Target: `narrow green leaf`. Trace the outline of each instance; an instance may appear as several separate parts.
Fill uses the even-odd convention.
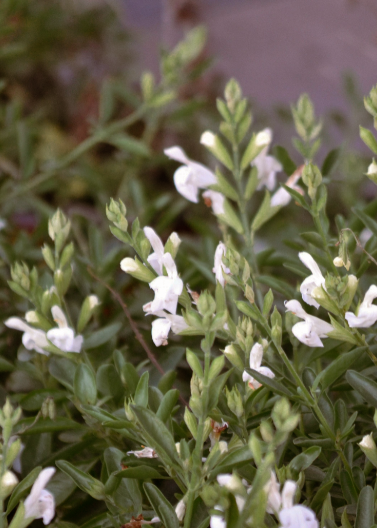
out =
[[[103,500],[105,497],[104,490],[104,484],[90,475],[78,469],[73,465],[69,462],[64,460],[60,460],[56,462],[56,466],[73,480],[79,488],[97,500]]]
[[[375,154],[377,154],[377,142],[372,132],[364,127],[360,126],[360,137],[362,140],[369,148]]]
[[[321,171],[323,176],[326,176],[330,174],[335,168],[338,162],[340,157],[341,149],[339,148],[335,148],[330,151],[326,157],[322,165]]]
[[[125,478],[143,480],[155,479],[159,479],[164,478],[156,469],[146,465],[141,465],[136,467],[124,469],[114,474],[116,478]]]
[[[359,499],[357,505],[356,519],[355,524],[355,528],[371,528],[374,523],[374,494],[372,486],[366,486],[360,491]]]
[[[325,370],[321,371],[314,381],[312,388],[314,392],[320,383],[323,391],[331,385],[343,375],[351,366],[355,361],[361,357],[363,353],[367,350],[367,347],[360,347],[343,354],[342,354],[327,366]]]
[[[148,372],[144,372],[139,381],[135,392],[134,398],[135,404],[141,407],[147,407],[148,403],[148,398],[149,374]]]
[[[363,398],[370,404],[377,409],[377,383],[372,380],[353,370],[349,370],[346,375],[346,378],[348,382],[356,391],[360,393]]]
[[[284,147],[277,145],[273,148],[273,153],[274,155],[279,161],[282,164],[284,172],[289,176],[293,174],[293,172],[297,169],[296,165],[293,161]]]
[[[173,409],[177,403],[179,395],[179,391],[176,389],[170,389],[164,396],[159,406],[156,416],[164,423],[168,420],[172,413]]]
[[[179,522],[173,507],[161,492],[156,486],[150,483],[144,483],[143,487],[146,494],[157,516],[161,518],[166,528],[179,528]]]

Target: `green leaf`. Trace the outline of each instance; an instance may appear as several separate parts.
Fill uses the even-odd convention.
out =
[[[377,154],[377,142],[372,132],[364,127],[360,126],[360,137],[362,140],[369,148],[375,154]]]
[[[334,330],[327,334],[329,337],[353,344],[358,346],[359,342],[357,338],[348,328],[344,327],[329,313],[330,320]]]
[[[167,462],[168,465],[180,465],[174,439],[170,432],[162,421],[150,410],[133,404],[131,407],[135,414],[142,428],[144,436],[148,446],[155,450],[160,457]]]
[[[101,365],[98,370],[96,376],[96,382],[98,390],[104,395],[111,396],[117,399],[121,397],[124,393],[124,389],[121,380],[117,371],[113,365],[108,364],[106,365]]]
[[[371,528],[372,525],[374,525],[374,497],[373,488],[370,486],[366,486],[360,491],[359,499],[357,505],[356,519],[355,524],[355,528]]]
[[[279,209],[279,207],[271,207],[270,203],[271,201],[270,197],[270,193],[266,190],[264,198],[262,203],[258,211],[254,217],[253,221],[251,225],[251,230],[255,232],[275,214]]]
[[[139,466],[125,469],[114,474],[118,478],[125,478],[143,480],[155,479],[159,479],[164,478],[156,469],[149,466],[143,465]]]
[[[156,416],[164,423],[168,420],[172,413],[173,409],[177,403],[179,396],[179,391],[176,389],[170,389],[164,396],[159,406]]]
[[[87,364],[81,364],[77,366],[74,379],[74,391],[75,395],[83,405],[88,405],[86,404],[93,405],[96,403],[97,395],[96,381],[92,370]]]
[[[49,370],[50,374],[69,390],[73,392],[73,385],[74,377],[76,369],[76,365],[71,361],[65,358],[52,357],[49,363]]]
[[[314,446],[307,449],[303,452],[293,458],[289,464],[290,469],[298,476],[300,472],[306,469],[313,464],[313,462],[317,459],[321,452],[321,447]]]
[[[291,188],[284,184],[284,185],[281,186],[291,195],[294,200],[298,203],[305,209],[309,211],[310,211],[310,208],[307,203],[305,199],[299,192],[292,188]]]
[[[135,138],[124,133],[120,133],[113,136],[109,139],[107,139],[107,142],[117,147],[118,149],[126,151],[133,155],[145,157],[149,157],[151,153],[147,145],[143,142]]]
[[[346,378],[348,382],[356,391],[360,393],[363,398],[370,404],[377,409],[377,383],[372,380],[353,370],[349,370],[346,375]]]
[[[202,366],[197,356],[194,352],[187,348],[186,353],[186,358],[189,365],[194,373],[201,379],[204,377]]]
[[[321,249],[323,248],[323,242],[322,238],[318,233],[314,232],[306,232],[304,233],[300,233],[300,235],[304,240]]]
[[[139,381],[135,392],[134,398],[135,404],[141,407],[147,407],[148,403],[149,394],[148,392],[149,378],[149,374],[148,372],[144,372]]]
[[[10,497],[7,508],[6,513],[9,514],[19,503],[22,498],[26,496],[27,492],[31,487],[38,476],[42,469],[42,466],[37,466],[15,487]]]
[[[248,446],[242,446],[242,447],[235,449],[229,453],[226,454],[219,465],[213,469],[209,476],[209,480],[215,479],[218,474],[231,472],[235,468],[244,466],[252,461],[253,457],[251,452]]]
[[[327,176],[328,175],[333,171],[337,164],[340,158],[341,149],[339,148],[335,148],[330,151],[326,157],[322,165],[321,172],[323,176]]]
[[[366,227],[370,229],[375,236],[377,236],[377,222],[374,220],[368,215],[365,212],[358,208],[352,208],[352,210],[356,215],[363,223]]]
[[[209,380],[216,378],[223,368],[225,363],[225,359],[224,355],[220,355],[213,360],[210,367],[209,374]]]
[[[90,475],[78,469],[73,465],[69,462],[64,460],[60,460],[56,462],[56,466],[73,480],[80,489],[87,493],[92,497],[97,500],[105,500],[104,488],[104,484]]]
[[[228,378],[234,369],[232,368],[216,378],[212,380],[209,387],[208,410],[209,411],[217,406],[218,400],[221,392]]]
[[[156,486],[150,483],[144,483],[143,487],[146,494],[157,516],[161,518],[162,521],[166,528],[179,528],[179,522],[173,507],[161,492]]]
[[[216,170],[217,184],[209,186],[209,188],[216,191],[221,193],[228,198],[237,202],[238,198],[238,193],[221,172],[218,169]]]
[[[15,368],[13,364],[4,358],[2,357],[0,357],[0,372],[10,372],[14,370]]]
[[[116,335],[122,326],[122,323],[118,322],[107,326],[95,332],[91,333],[89,337],[84,339],[84,349],[88,350],[96,348],[106,343]]]
[[[296,169],[296,165],[293,161],[284,147],[276,145],[273,149],[273,153],[275,157],[276,157],[283,167],[284,172],[289,176],[293,174],[293,173]]]
[[[358,499],[358,493],[354,483],[353,479],[346,469],[342,469],[340,473],[340,482],[343,494],[348,504],[356,504]]]
[[[264,275],[259,275],[255,278],[257,283],[266,285],[276,291],[280,293],[288,298],[293,298],[295,294],[294,289],[288,284],[284,281],[279,279],[280,278]]]
[[[312,388],[314,392],[320,383],[323,391],[331,385],[343,375],[351,366],[356,360],[360,358],[363,353],[367,350],[367,347],[360,347],[342,354],[327,366],[325,370],[321,371],[314,381]]]
[[[286,387],[286,386],[276,380],[275,378],[271,379],[257,371],[246,367],[246,372],[247,372],[264,386],[271,390],[274,393],[291,398],[294,396]]]
[[[310,503],[310,508],[317,512],[322,506],[325,499],[327,495],[330,491],[334,483],[334,479],[330,481],[325,483],[320,486],[312,500],[311,505]]]
[[[256,321],[262,324],[266,323],[263,317],[261,313],[255,304],[251,304],[245,301],[235,301],[235,303],[239,311]]]

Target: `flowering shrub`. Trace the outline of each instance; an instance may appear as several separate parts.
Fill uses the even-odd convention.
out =
[[[30,145],[19,155],[22,178],[17,186],[4,183],[4,223],[0,236],[3,319],[0,364],[4,405],[1,411],[0,527],[25,528],[35,520],[63,528],[139,528],[145,524],[175,528],[246,528],[335,528],[372,528],[375,524],[377,448],[375,443],[377,419],[377,348],[374,329],[377,317],[375,274],[377,243],[376,200],[355,207],[345,215],[329,215],[327,197],[341,152],[321,146],[322,124],[306,94],[291,109],[297,136],[293,139],[294,153],[273,144],[273,132],[268,128],[251,132],[252,114],[236,80],[227,83],[224,99],[218,99],[219,132],[205,130],[197,141],[208,154],[207,165],[189,157],[181,146],[171,145],[155,157],[172,173],[170,194],[149,197],[154,209],[148,209],[137,179],[121,184],[120,189],[133,187],[132,197],[109,199],[103,188],[91,190],[99,209],[106,200],[107,225],[101,215],[99,228],[59,209],[26,241],[12,231],[11,209],[27,202],[27,194],[73,166],[88,175],[96,171],[84,158],[93,147],[106,142],[124,151],[135,175],[151,152],[147,139],[157,134],[157,123],[168,118],[191,64],[201,53],[204,34],[198,29],[162,59],[162,81],[158,85],[149,73],[142,77],[141,102],[128,117],[112,121],[112,111],[85,140],[61,158],[42,164]],[[0,167],[6,175],[14,170],[13,152],[6,139]],[[361,140],[377,155],[377,140],[370,130],[360,127]],[[364,101],[377,126],[377,86]],[[144,124],[147,134],[141,140],[123,132],[134,124]],[[377,162],[371,161],[366,176],[377,184]],[[36,209],[51,212],[44,200],[30,195]],[[289,240],[281,241],[269,229],[288,232]],[[2,126],[13,116],[5,102]],[[184,220],[177,216],[188,206]],[[104,234],[109,223],[112,239]]]

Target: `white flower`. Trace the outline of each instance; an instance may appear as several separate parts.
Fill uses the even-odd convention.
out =
[[[163,266],[162,261],[164,254],[164,246],[160,238],[152,228],[148,227],[144,227],[144,233],[153,248],[154,252],[149,255],[147,260],[152,267],[158,275],[163,275]]]
[[[55,472],[55,468],[50,467],[42,470],[32,486],[31,492],[24,502],[25,512],[25,519],[31,518],[38,519],[42,518],[45,525],[49,524],[55,514],[55,505],[54,496],[44,488]]]
[[[18,330],[23,331],[22,342],[26,349],[30,350],[34,350],[42,354],[47,355],[50,353],[43,349],[49,346],[49,344],[45,332],[34,328],[25,323],[22,319],[16,317],[12,317],[7,320],[4,323],[7,327]]]
[[[188,327],[183,317],[178,315],[173,314],[169,314],[163,311],[153,314],[158,315],[162,317],[162,318],[157,319],[152,322],[152,340],[156,346],[163,346],[168,344],[167,338],[171,329],[175,334],[177,334]]]
[[[88,297],[89,305],[89,309],[92,310],[97,306],[101,303],[100,302],[97,296],[93,294]]]
[[[59,306],[54,305],[51,310],[54,321],[58,324],[58,328],[53,328],[46,333],[47,337],[56,347],[65,352],[71,352],[80,353],[83,342],[83,337],[79,335],[75,337],[73,329],[68,326],[67,320],[63,312]]]
[[[227,525],[224,516],[220,514],[212,514],[210,518],[210,528],[226,528]],[[217,505],[215,508],[217,510],[222,511],[221,507]]]
[[[302,262],[313,274],[309,276],[302,282],[300,289],[304,302],[317,308],[320,306],[318,303],[311,295],[314,289],[321,286],[325,289],[325,279],[322,274],[318,265],[310,254],[306,252],[300,252],[298,256]]]
[[[141,450],[137,451],[128,451],[127,453],[128,455],[133,454],[138,458],[158,458],[158,457],[157,453],[151,448],[149,447],[145,447]]]
[[[272,472],[269,483],[265,486],[265,490],[267,493],[267,509],[268,513],[274,513],[279,519],[281,524],[281,528],[318,528],[318,522],[313,511],[305,506],[299,505],[294,505],[294,498],[296,491],[297,485],[294,481],[288,480],[285,482],[281,495],[279,491],[280,486],[277,482],[275,474]]]
[[[282,165],[272,156],[267,156],[268,149],[272,139],[272,132],[270,129],[266,129],[256,135],[256,145],[259,146],[265,145],[261,152],[256,156],[252,163],[257,168],[259,183],[257,189],[261,189],[265,185],[269,190],[273,190],[276,184],[276,173],[282,170]]]
[[[377,174],[377,164],[375,160],[373,159],[372,163],[368,166],[367,175],[368,176],[376,176]]]
[[[376,449],[376,445],[374,439],[373,440],[373,435],[372,433],[368,435],[365,435],[362,439],[362,440],[358,445],[363,448],[370,449]]]
[[[252,348],[250,354],[250,368],[270,378],[274,378],[275,374],[267,367],[262,367],[261,365],[263,358],[263,347],[260,343],[255,343]],[[254,389],[258,389],[262,385],[258,381],[254,379],[251,375],[244,371],[242,377],[243,381],[245,382],[247,381],[250,388]]]
[[[208,147],[213,147],[215,146],[215,142],[216,136],[210,131],[206,131],[201,135],[200,142],[201,144]]]
[[[232,474],[220,474],[216,477],[219,485],[222,486],[226,487],[229,491],[234,492],[238,490],[239,489],[239,485],[240,483],[238,478]]]
[[[226,247],[224,243],[220,242],[217,247],[215,252],[213,273],[215,273],[216,279],[224,288],[225,282],[223,275],[223,271],[226,274],[230,274],[230,270],[222,261],[223,256],[226,254]]]
[[[225,214],[224,205],[225,198],[221,193],[214,191],[210,190],[206,190],[202,195],[207,206],[212,206],[213,213],[216,215]]]
[[[175,508],[175,512],[177,517],[179,521],[182,521],[185,515],[186,509],[186,505],[183,499],[181,499],[177,504]]]
[[[176,314],[178,299],[183,289],[183,281],[179,278],[175,263],[170,253],[165,253],[162,259],[162,262],[167,272],[168,276],[160,276],[156,278],[149,284],[150,288],[154,290],[155,294],[155,298],[150,304],[148,312],[154,314],[163,310],[166,310],[172,314]]]
[[[281,207],[285,206],[290,202],[292,197],[289,193],[285,188],[281,187],[280,189],[275,192],[271,198],[270,204],[272,208],[277,206]],[[302,167],[299,167],[287,180],[285,184],[286,186],[295,190],[300,193],[302,193],[302,189],[296,185],[297,181],[301,178]]]
[[[345,317],[348,322],[349,326],[355,328],[367,328],[373,325],[377,320],[377,306],[373,304],[373,300],[377,297],[377,286],[373,285],[370,286],[365,295],[363,301],[360,305],[357,316],[351,312],[346,312]]]
[[[326,338],[328,333],[334,330],[332,325],[314,316],[307,314],[298,301],[294,300],[284,302],[286,309],[305,321],[297,323],[292,327],[292,332],[298,340],[307,345],[313,347],[324,347],[321,339]]]
[[[174,175],[174,182],[178,192],[191,202],[198,203],[198,196],[199,188],[206,188],[209,186],[217,183],[216,177],[211,171],[201,164],[193,161],[188,158],[183,150],[178,145],[165,150],[164,152],[168,157],[177,161],[183,164],[183,166],[177,169]]]

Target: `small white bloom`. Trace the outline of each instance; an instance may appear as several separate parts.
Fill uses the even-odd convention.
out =
[[[217,180],[215,174],[203,165],[193,161],[187,157],[184,151],[179,146],[175,146],[165,150],[164,152],[168,157],[177,161],[183,164],[183,166],[177,169],[174,175],[174,182],[178,192],[191,202],[198,203],[198,198],[199,188],[206,188],[211,185],[216,184]]]
[[[314,316],[307,314],[298,301],[294,300],[284,302],[286,309],[305,321],[297,323],[292,327],[292,332],[298,340],[307,345],[313,347],[324,347],[321,339],[328,337],[327,334],[334,330],[332,325]]]
[[[282,207],[288,205],[292,198],[288,191],[282,187],[276,191],[271,198],[270,204],[272,208],[277,206]],[[300,179],[302,171],[302,167],[299,167],[287,180],[285,184],[286,186],[295,190],[300,193],[303,192],[301,188],[296,185],[297,181]]]
[[[228,447],[228,443],[225,441],[219,441],[219,449],[221,454],[227,453],[229,449]]]
[[[162,259],[162,262],[169,276],[160,276],[155,279],[149,284],[150,288],[154,290],[155,294],[155,299],[149,304],[149,313],[155,314],[163,310],[166,310],[172,314],[176,314],[178,299],[183,290],[183,281],[179,278],[176,266],[170,253],[165,253]]]
[[[179,521],[182,521],[184,518],[186,510],[186,505],[183,499],[181,499],[178,503],[175,508],[175,512],[177,517]]]
[[[126,257],[120,262],[120,266],[123,271],[127,273],[133,273],[138,271],[139,267],[136,261],[130,257]]]
[[[280,492],[280,484],[277,480],[275,472],[271,470],[271,475],[270,479],[266,485],[265,484],[264,490],[267,495],[267,505],[266,509],[269,514],[275,514],[279,512],[281,508],[282,504],[282,498]]]
[[[58,327],[52,329],[47,332],[47,337],[56,347],[65,352],[71,352],[80,353],[83,342],[83,337],[79,335],[75,337],[73,329],[68,326],[67,320],[63,312],[59,306],[54,305],[51,310],[54,321],[57,323]]]
[[[18,479],[12,471],[8,470],[6,470],[1,480],[1,484],[0,489],[1,487],[2,498],[4,498],[10,494],[14,488],[18,483]]]
[[[90,310],[92,310],[97,306],[101,303],[100,302],[97,296],[92,294],[88,298],[89,302],[89,306]]]
[[[267,154],[269,146],[272,140],[272,132],[270,129],[266,129],[256,135],[256,146],[265,146],[262,150],[255,158],[252,163],[257,169],[259,182],[257,189],[261,189],[265,185],[269,190],[273,190],[276,184],[276,173],[282,171],[282,165],[272,156],[268,156]]]
[[[202,195],[206,204],[206,205],[211,206],[214,214],[216,215],[225,214],[224,205],[225,198],[221,193],[214,191],[210,190],[206,190]]]
[[[274,378],[275,374],[267,367],[262,367],[261,365],[263,358],[263,347],[260,343],[255,343],[252,348],[250,354],[250,368],[259,372],[263,375],[270,378]],[[244,370],[242,377],[243,381],[248,383],[249,387],[255,390],[262,386],[262,385]]]
[[[376,449],[376,445],[374,439],[373,440],[373,435],[372,433],[368,435],[365,435],[362,439],[362,440],[358,445],[363,448],[370,449]]]
[[[311,295],[314,289],[321,286],[325,289],[325,279],[322,274],[318,265],[310,254],[306,252],[299,253],[299,257],[302,262],[313,274],[309,276],[302,282],[300,289],[304,302],[317,308],[320,306],[318,303]]]
[[[216,477],[219,485],[225,487],[230,491],[233,492],[237,491],[239,488],[240,481],[239,480],[235,475],[231,474],[220,474]]]
[[[215,273],[216,279],[224,288],[225,282],[225,278],[224,280],[223,272],[226,274],[230,274],[230,270],[222,261],[223,256],[226,254],[226,247],[224,243],[220,242],[217,247],[215,252],[213,273]]]
[[[127,452],[128,455],[132,454],[136,456],[138,458],[158,458],[158,456],[157,454],[152,448],[148,447],[144,447],[142,450],[130,451]]]
[[[160,238],[152,228],[148,227],[144,227],[144,233],[153,248],[154,252],[149,255],[147,260],[152,267],[158,275],[163,275],[163,265],[162,261],[164,254],[164,246]]]
[[[7,327],[18,330],[23,331],[22,342],[26,349],[30,350],[34,350],[41,354],[48,355],[49,353],[43,349],[49,346],[46,336],[45,332],[34,328],[25,323],[22,319],[16,317],[12,317],[7,320],[4,323]]]
[[[45,525],[49,524],[55,514],[55,505],[54,496],[44,488],[55,472],[55,468],[50,467],[42,470],[32,486],[31,492],[24,502],[25,512],[25,519],[31,518],[38,519],[42,518]]]
[[[377,174],[377,164],[375,160],[373,159],[372,163],[368,166],[367,176],[376,176]]]
[[[256,146],[260,147],[265,146],[269,146],[272,140],[272,130],[269,128],[267,128],[261,131],[262,132],[257,133],[255,142]]]
[[[377,305],[372,304],[374,299],[377,298],[377,286],[373,285],[370,286],[365,295],[363,301],[360,305],[357,316],[351,312],[346,312],[345,317],[348,322],[349,326],[353,328],[367,328],[373,325],[377,320]]]
[[[161,316],[161,318],[157,319],[152,322],[152,340],[156,346],[164,346],[168,344],[168,335],[171,329],[175,334],[177,334],[188,327],[183,317],[178,315],[167,313],[163,311],[153,314],[156,315]]]
[[[279,519],[281,524],[281,528],[318,528],[319,524],[315,516],[315,513],[309,508],[305,506],[299,505],[295,505],[290,508],[282,509],[279,514]]]
[[[39,322],[39,319],[36,311],[32,310],[25,313],[25,319],[27,323],[36,324],[40,323]]]
[[[215,146],[215,142],[216,138],[215,134],[214,134],[210,131],[206,131],[201,135],[200,142],[201,144],[210,148]]]
[[[210,518],[210,528],[226,528],[227,525],[225,519],[224,515],[218,514],[212,514]],[[215,509],[219,511],[223,511],[221,507],[217,505],[216,507],[215,505]]]

